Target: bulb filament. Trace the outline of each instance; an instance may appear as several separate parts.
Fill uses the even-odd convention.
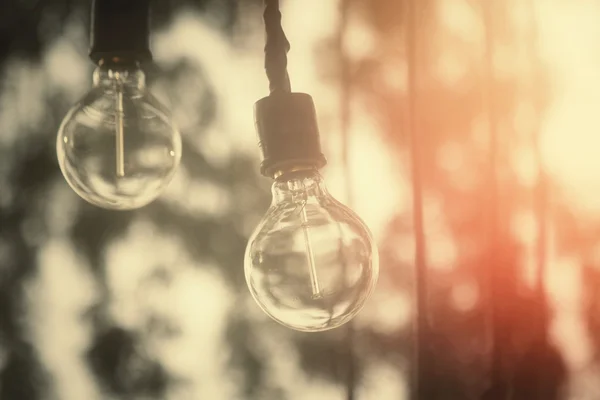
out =
[[[311,243],[311,240],[309,231],[308,218],[306,210],[306,202],[302,207],[302,224],[304,235],[307,253],[308,253],[309,269],[312,290],[313,298],[317,298],[322,296],[317,274],[314,255]]]
[[[124,177],[125,174],[124,169],[124,125],[123,94],[122,85],[120,79],[120,74],[116,71],[115,76],[117,81],[115,86],[116,94],[116,112],[115,116],[116,134],[116,171],[117,177]]]

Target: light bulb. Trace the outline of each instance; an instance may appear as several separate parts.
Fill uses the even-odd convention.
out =
[[[368,229],[355,213],[332,197],[327,191],[317,170],[311,169],[283,174],[276,179],[272,186],[273,202],[248,242],[245,257],[245,277],[252,296],[263,310],[277,322],[294,330],[313,332],[333,329],[352,319],[362,308],[377,282],[378,274],[378,252]]]
[[[57,153],[61,171],[72,189],[84,199],[97,206],[112,209],[132,209],[144,206],[160,195],[172,178],[181,159],[181,139],[179,133],[170,120],[164,106],[146,90],[144,73],[135,66],[104,66],[97,67],[94,73],[94,87],[68,113],[61,124],[57,138]]]

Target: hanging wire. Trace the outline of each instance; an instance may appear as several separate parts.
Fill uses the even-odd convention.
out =
[[[265,56],[265,68],[271,93],[282,92],[291,92],[291,86],[289,77],[287,71],[287,53],[290,49],[290,45],[283,30],[281,23],[281,14],[279,4],[279,0],[264,0],[264,20],[266,33]]]
[[[491,360],[491,385],[489,391],[482,397],[487,400],[505,400],[510,398],[510,386],[508,380],[507,362],[504,347],[508,342],[506,321],[503,314],[502,271],[503,266],[499,262],[498,246],[500,242],[499,207],[498,197],[499,193],[498,168],[499,160],[498,127],[498,117],[494,98],[495,90],[494,55],[494,21],[493,17],[495,1],[489,0],[483,2],[484,33],[485,37],[483,100],[488,119],[489,137],[489,153],[488,186],[487,190],[488,196],[488,259],[490,294],[491,332],[492,339]]]
[[[535,0],[528,1],[529,9],[529,24],[530,30],[528,44],[528,53],[530,54],[532,67],[532,90],[534,94],[534,116],[535,124],[533,133],[534,137],[534,143],[533,143],[538,171],[538,179],[535,197],[535,208],[537,212],[538,232],[538,238],[536,246],[537,260],[537,267],[536,286],[535,291],[543,307],[547,307],[547,295],[544,280],[546,269],[547,259],[548,233],[547,221],[548,219],[548,180],[543,162],[540,145],[540,139],[541,132],[539,124],[542,113],[542,103],[541,92],[542,86],[540,81],[541,71],[541,61],[539,57],[538,40],[538,36]]]
[[[534,207],[536,211],[537,227],[536,258],[537,263],[536,278],[534,290],[535,298],[538,305],[535,339],[545,353],[545,365],[540,365],[538,380],[546,383],[544,396],[550,400],[557,398],[557,392],[562,382],[555,377],[565,374],[561,367],[562,362],[547,362],[555,352],[548,337],[549,315],[549,306],[548,295],[545,280],[547,265],[548,243],[549,197],[550,186],[549,179],[544,166],[541,150],[541,135],[540,122],[542,117],[543,101],[542,84],[541,80],[543,76],[538,42],[539,36],[536,4],[536,0],[529,0],[529,27],[528,50],[532,67],[530,79],[532,84],[534,114],[533,143],[538,171],[538,178],[535,193]]]
[[[417,73],[418,69],[417,50],[418,43],[417,32],[418,0],[407,0],[407,32],[406,39],[408,70],[407,128],[409,133],[411,158],[412,183],[413,220],[415,239],[415,251],[414,255],[415,264],[416,296],[417,302],[416,306],[417,312],[415,330],[415,355],[414,360],[416,364],[413,370],[414,399],[419,400],[430,399],[428,392],[431,388],[429,380],[430,369],[429,356],[426,347],[429,338],[427,322],[427,314],[428,310],[427,297],[428,288],[427,279],[426,245],[423,218],[423,209],[420,144],[417,121],[418,109]]]
[[[351,105],[353,94],[352,78],[350,72],[350,67],[348,57],[346,56],[344,44],[348,28],[348,19],[351,6],[353,0],[339,0],[340,11],[338,33],[338,44],[340,75],[340,124],[342,163],[344,176],[346,204],[352,208],[353,201],[352,186],[349,161],[350,139],[350,134],[349,130],[351,122]],[[355,362],[354,347],[355,329],[352,321],[347,323],[346,334],[346,354],[343,356],[345,373],[344,377],[346,385],[346,400],[355,400]]]

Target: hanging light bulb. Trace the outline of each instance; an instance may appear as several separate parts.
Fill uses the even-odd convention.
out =
[[[263,311],[280,324],[299,331],[314,332],[333,329],[349,321],[361,310],[376,284],[378,276],[378,252],[368,228],[356,214],[329,194],[318,171],[326,162],[321,152],[315,111],[311,96],[305,94],[276,91],[256,104],[256,123],[263,156],[261,173],[274,178],[272,189],[273,199],[270,207],[249,240],[245,256],[245,276],[251,294]]]
[[[296,330],[308,332],[324,331],[338,327],[352,319],[362,308],[376,285],[379,268],[377,248],[367,227],[355,213],[332,197],[325,188],[318,170],[327,163],[321,151],[316,113],[312,97],[302,93],[292,93],[287,68],[287,53],[289,45],[282,28],[278,0],[265,0],[264,18],[266,30],[265,67],[270,86],[270,95],[258,101],[255,106],[255,120],[262,155],[261,174],[275,179],[272,188],[273,199],[270,207],[248,241],[244,260],[245,276],[251,294],[262,310],[280,324]]]
[[[112,65],[101,65],[94,72],[94,87],[83,99],[68,112],[60,127],[57,138],[57,152],[60,168],[69,185],[84,199],[99,207],[115,209],[134,209],[148,204],[158,196],[170,181],[179,163],[181,154],[181,140],[178,132],[173,126],[162,105],[145,90],[144,73],[134,66]]]
[[[327,191],[318,172],[311,168],[284,173],[276,179],[272,187],[273,199],[271,206],[250,239],[246,250],[245,263],[246,279],[252,295],[262,309],[276,321],[290,328],[302,331],[321,331],[338,327],[351,319],[360,311],[376,284],[378,273],[378,255],[370,233],[359,217],[348,208],[333,198]]]
[[[169,117],[165,107],[146,90],[144,73],[140,68],[140,63],[151,59],[148,40],[149,0],[95,0],[92,17],[92,46],[90,57],[98,65],[93,76],[93,88],[68,113],[60,126],[57,138],[57,156],[62,173],[72,189],[84,199],[97,206],[112,209],[132,209],[144,206],[159,196],[169,183],[179,165],[181,154],[181,137]]]

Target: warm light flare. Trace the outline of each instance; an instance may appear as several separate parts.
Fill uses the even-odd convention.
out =
[[[600,158],[597,153],[600,146],[600,73],[598,52],[593,50],[597,48],[597,42],[600,35],[600,26],[597,22],[600,18],[600,4],[593,2],[537,2],[538,9],[539,39],[540,48],[545,66],[550,71],[553,103],[546,111],[542,126],[540,147],[545,165],[551,177],[568,196],[568,200],[573,206],[588,212],[600,213]]]

